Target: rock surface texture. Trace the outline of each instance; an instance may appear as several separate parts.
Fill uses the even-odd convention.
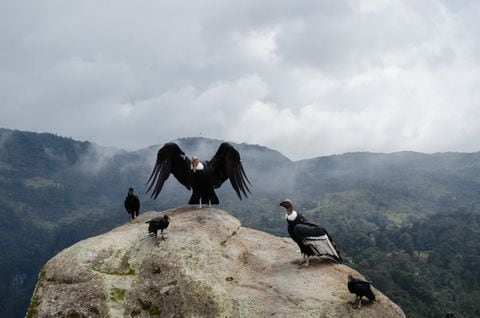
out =
[[[162,212],[147,212],[136,219],[107,233],[84,240],[64,250],[47,262],[40,273],[35,291],[26,317],[266,317],[405,317],[401,309],[380,292],[374,289],[378,301],[371,304],[365,301],[361,309],[356,309],[349,302],[355,298],[347,290],[347,277],[349,273],[362,277],[359,273],[344,265],[337,264],[327,259],[311,260],[310,267],[299,269],[297,262],[301,257],[297,245],[289,238],[276,237],[260,231],[242,227],[240,222],[225,211],[214,209],[183,208]],[[147,234],[148,225],[144,221],[168,213],[171,219],[170,227],[165,231],[166,241]]]

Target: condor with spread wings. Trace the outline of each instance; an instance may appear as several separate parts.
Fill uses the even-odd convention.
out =
[[[211,160],[204,163],[200,162],[195,156],[190,160],[176,143],[171,142],[164,145],[158,152],[156,162],[147,184],[150,183],[147,193],[152,190],[151,197],[155,199],[160,193],[165,182],[172,173],[177,180],[189,190],[194,190],[188,204],[218,204],[219,201],[214,189],[219,187],[228,179],[240,199],[242,199],[242,194],[247,198],[247,192],[250,193],[247,183],[250,184],[242,165],[239,152],[233,146],[228,143],[222,143]]]

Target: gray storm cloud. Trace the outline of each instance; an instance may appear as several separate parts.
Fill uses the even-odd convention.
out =
[[[476,86],[480,79],[480,42],[476,33],[480,19],[480,5],[473,1],[295,1],[245,1],[233,4],[222,1],[148,1],[82,2],[4,0],[0,5],[0,127],[50,132],[120,148],[136,149],[186,136],[198,136],[260,144],[277,149],[293,159],[353,151],[477,151],[480,147],[480,94]]]

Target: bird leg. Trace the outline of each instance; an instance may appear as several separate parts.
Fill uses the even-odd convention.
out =
[[[360,296],[359,299],[359,303],[357,308],[360,309],[361,307],[361,302],[362,296]]]
[[[157,231],[159,230],[151,232],[148,234],[153,234],[155,236],[154,243],[155,246],[158,246],[158,240]]]
[[[300,264],[298,267],[298,268],[307,267],[309,266],[309,256],[305,254],[303,254],[304,259]]]
[[[161,240],[165,240],[165,238],[163,232],[163,228],[161,231]]]
[[[200,197],[199,203],[199,207],[201,210],[202,206],[202,200]]]
[[[350,302],[350,304],[354,305],[358,299],[358,295],[355,295],[355,299],[354,300]]]
[[[212,206],[211,203],[211,200],[207,201],[209,202],[209,208],[213,207]]]

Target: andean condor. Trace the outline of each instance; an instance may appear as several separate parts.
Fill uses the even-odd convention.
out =
[[[157,235],[158,230],[161,230],[161,239],[164,239],[163,230],[167,228],[169,225],[170,219],[168,215],[163,215],[165,216],[158,217],[144,223],[149,223],[148,232],[149,233],[154,233],[155,237],[159,237]]]
[[[240,199],[242,199],[241,193],[247,198],[247,192],[251,193],[246,183],[250,184],[242,165],[239,152],[233,146],[228,143],[222,143],[211,160],[204,163],[200,162],[195,156],[190,160],[176,143],[171,142],[166,144],[158,151],[156,163],[146,184],[150,183],[147,192],[153,189],[151,197],[155,199],[159,194],[165,182],[171,173],[177,180],[189,190],[194,190],[188,204],[200,204],[200,208],[203,203],[214,204],[218,204],[219,200],[214,190],[222,185],[225,180],[230,179],[231,184]]]
[[[347,285],[350,292],[351,293],[355,293],[356,297],[352,303],[353,305],[358,298],[359,302],[358,308],[360,309],[361,307],[361,301],[362,297],[365,297],[369,299],[369,301],[375,301],[375,295],[374,295],[369,282],[362,279],[356,278],[349,274],[348,277],[348,281]]]
[[[126,210],[129,215],[129,219],[133,219],[139,215],[140,205],[140,201],[138,197],[134,194],[134,190],[133,188],[129,188],[128,193],[124,201],[124,206]]]
[[[315,224],[308,221],[305,217],[293,210],[293,204],[291,200],[287,199],[280,203],[281,206],[287,209],[286,219],[288,224],[288,231],[291,238],[297,243],[304,258],[303,265],[304,263],[307,268],[309,264],[309,256],[326,256],[335,261],[341,264],[342,260],[333,240],[325,229]]]

